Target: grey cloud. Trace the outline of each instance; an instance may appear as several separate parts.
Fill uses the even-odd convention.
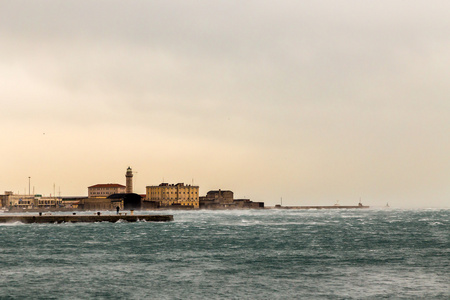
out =
[[[312,174],[314,167],[330,174],[322,178],[319,171],[311,175],[314,186],[338,178],[342,171],[354,179],[362,171],[361,186],[372,186],[371,179],[390,187],[381,175],[389,169],[390,160],[397,176],[401,176],[408,161],[421,161],[406,171],[427,174],[438,181],[450,166],[445,154],[450,147],[445,137],[449,130],[449,110],[450,46],[448,39],[450,32],[450,3],[446,1],[286,1],[279,3],[272,1],[16,1],[0,2],[0,71],[7,85],[0,88],[3,109],[0,113],[0,122],[40,122],[44,118],[66,126],[122,126],[142,133],[155,131],[175,137],[187,135],[193,138],[245,146],[247,150],[262,153],[250,163],[254,167],[268,159],[281,173],[285,167],[296,176],[286,186],[295,191],[296,181],[309,178],[301,171],[303,165],[308,165]],[[378,167],[378,175],[372,177],[363,170],[373,165],[373,160]],[[421,175],[405,180],[407,187],[419,183]],[[408,151],[412,153],[404,160],[401,153]],[[427,157],[424,153],[434,153],[436,158]],[[335,161],[336,167],[326,169]],[[443,195],[449,188],[441,188]],[[348,162],[350,171],[344,171]]]

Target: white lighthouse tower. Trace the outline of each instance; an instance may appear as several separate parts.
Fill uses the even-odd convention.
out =
[[[126,173],[126,193],[133,193],[133,175],[131,167],[128,167]]]

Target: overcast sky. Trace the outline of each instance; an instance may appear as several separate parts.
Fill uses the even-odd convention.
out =
[[[361,197],[363,204],[408,207],[450,207],[450,1],[349,0],[285,1],[201,1],[112,1],[72,0],[36,1],[0,0],[0,191],[28,192],[28,176],[36,193],[47,194],[60,191],[63,196],[87,195],[87,186],[99,183],[125,183],[126,167],[131,166],[135,172],[135,192],[145,193],[145,186],[167,182],[199,185],[201,195],[212,189],[230,189],[238,199],[244,197],[275,206],[283,196],[283,205],[310,205],[357,204]]]

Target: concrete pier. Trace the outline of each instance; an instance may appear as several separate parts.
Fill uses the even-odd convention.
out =
[[[0,223],[10,223],[19,222],[28,224],[31,223],[64,223],[91,222],[116,222],[120,220],[128,222],[146,221],[149,222],[164,222],[173,221],[173,215],[100,215],[94,214],[96,215],[16,215],[0,216]]]

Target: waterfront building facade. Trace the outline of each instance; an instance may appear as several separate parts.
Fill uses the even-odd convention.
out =
[[[114,183],[110,183],[106,184],[98,184],[88,187],[88,197],[91,198],[106,198],[111,195],[113,194],[124,193],[126,192],[126,186]]]
[[[47,208],[52,208],[61,206],[61,202],[62,202],[60,197],[44,197],[39,194],[33,195],[15,194],[11,191],[7,191],[4,195],[1,195],[1,202],[3,207],[9,208],[24,209]]]
[[[62,199],[59,197],[36,197],[36,206],[39,208],[43,208],[56,207],[61,206],[62,202]]]
[[[190,185],[184,185],[184,183],[170,184],[166,183],[162,183],[157,186],[146,186],[146,201],[153,201],[158,202],[160,207],[181,206],[190,206],[194,208],[199,208],[199,187]]]
[[[9,193],[7,191],[6,199],[7,207],[8,205],[11,209],[13,207],[25,209],[29,209],[34,208],[36,204],[35,197],[34,195],[25,195]]]

